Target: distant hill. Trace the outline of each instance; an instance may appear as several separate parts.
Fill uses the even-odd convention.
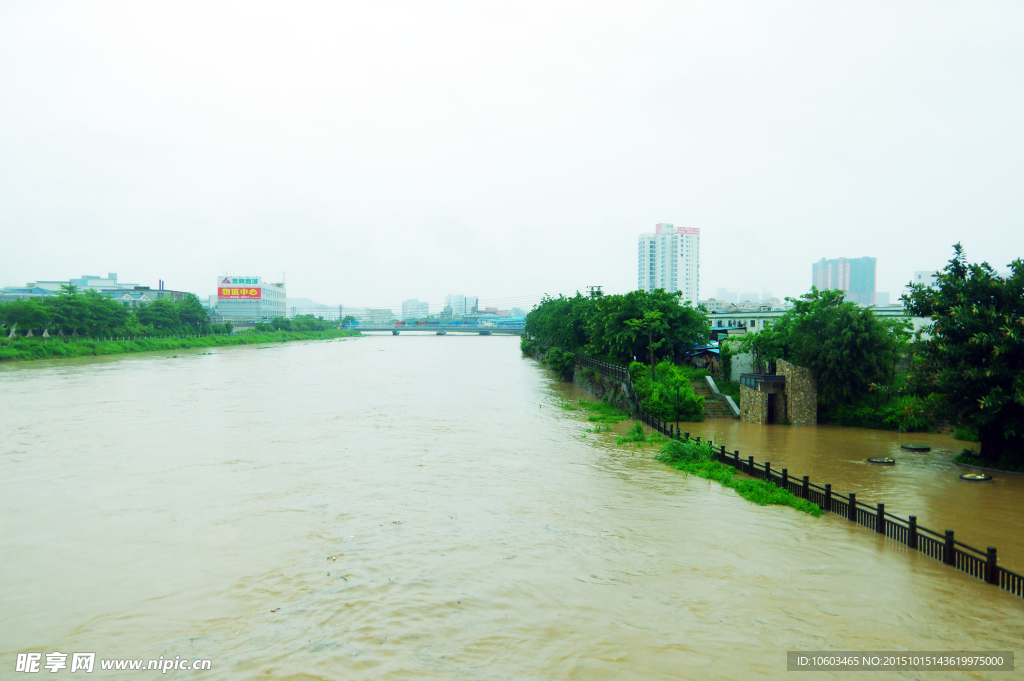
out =
[[[337,307],[337,305],[331,305],[318,302],[308,298],[294,298],[288,297],[286,300],[286,307],[307,308],[313,308],[323,306]]]

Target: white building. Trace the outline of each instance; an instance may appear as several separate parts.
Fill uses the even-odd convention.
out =
[[[912,284],[921,285],[931,288],[937,288],[937,271],[915,271],[913,277]]]
[[[422,302],[417,299],[410,299],[402,302],[402,319],[418,319],[428,316],[429,312],[429,302]]]
[[[286,292],[284,283],[269,283],[256,276],[217,276],[217,295],[216,313],[229,321],[253,321],[266,320],[286,316]]]
[[[684,301],[696,302],[699,297],[699,246],[700,232],[699,228],[676,228],[671,224],[659,223],[654,233],[644,233],[639,235],[638,252],[638,289],[651,292],[658,288],[670,292],[682,291]]]
[[[478,308],[478,296],[466,296],[462,294],[456,294],[454,295],[448,294],[445,299],[445,308],[451,307],[451,314],[458,316],[475,313]]]

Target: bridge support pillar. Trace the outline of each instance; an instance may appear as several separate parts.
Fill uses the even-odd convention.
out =
[[[392,334],[395,336],[397,336],[401,333],[397,330],[392,330]]]

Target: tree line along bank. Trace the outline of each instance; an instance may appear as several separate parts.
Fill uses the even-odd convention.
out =
[[[730,358],[736,352],[751,353],[757,370],[771,373],[780,358],[811,370],[818,384],[819,422],[914,431],[950,426],[961,439],[980,441],[980,452],[966,455],[965,462],[1013,470],[1024,469],[1024,261],[1014,260],[1008,277],[1000,277],[988,263],[968,264],[959,244],[951,261],[938,275],[934,287],[912,285],[904,300],[908,314],[933,320],[915,334],[906,321],[887,319],[847,301],[841,291],[812,291],[791,301],[794,306],[765,330],[722,345],[721,379],[728,379]],[[527,315],[522,350],[531,356],[543,347],[545,362],[564,379],[571,380],[577,353],[628,366],[644,410],[661,420],[699,420],[703,411],[702,398],[688,385],[703,373],[683,364],[693,349],[708,345],[711,326],[705,309],[682,304],[681,294],[659,291],[622,294],[545,298]],[[728,381],[720,380],[724,393],[732,390]]]
[[[75,286],[63,286],[58,295],[39,299],[0,303],[0,329],[4,330],[0,344],[0,361],[11,361],[111,354],[196,347],[208,347],[324,337],[359,335],[358,331],[341,331],[338,323],[307,315],[290,319],[278,318],[257,324],[255,329],[236,333],[230,323],[213,325],[197,297],[191,293],[178,300],[162,298],[135,308],[128,307],[94,290],[79,291]]]

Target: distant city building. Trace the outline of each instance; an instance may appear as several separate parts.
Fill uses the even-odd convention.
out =
[[[265,320],[286,316],[286,292],[284,283],[267,283],[257,276],[218,276],[216,314],[228,321],[252,321]]]
[[[723,300],[713,299],[703,300],[699,301],[700,304],[705,306],[708,312],[716,314],[733,310],[736,306],[732,303]]]
[[[719,288],[715,299],[721,301],[732,303],[737,303],[738,301],[737,293],[731,292],[724,288]]]
[[[105,277],[94,275],[83,275],[82,277],[65,280],[43,280],[28,283],[25,287],[6,287],[0,291],[0,302],[5,301],[38,298],[59,294],[63,286],[75,286],[79,292],[94,290],[114,298],[126,306],[135,307],[160,298],[183,299],[189,292],[165,289],[164,282],[160,281],[157,289],[132,283],[118,282],[116,273],[110,273]]]
[[[317,318],[321,318],[325,320],[331,320],[340,319],[341,306],[319,303],[307,298],[301,298],[295,299],[287,298],[285,304],[288,317],[293,318],[300,316],[311,315]]]
[[[890,296],[889,292],[876,292],[875,297],[875,305],[880,307],[889,306],[890,304]]]
[[[845,292],[847,300],[863,306],[875,305],[876,271],[876,259],[871,256],[851,259],[843,258],[828,260],[823,258],[812,266],[812,284],[820,290],[841,290]]]
[[[526,316],[526,312],[522,309],[517,307],[513,307],[509,309],[509,313],[510,317],[517,318],[523,318]]]
[[[362,315],[356,315],[357,320],[362,324],[373,325],[385,325],[395,320],[395,315],[391,309],[379,308],[380,309],[370,308],[366,308]]]
[[[478,304],[479,298],[476,296],[466,296],[462,294],[450,295],[445,296],[445,309],[446,313],[450,307],[450,316],[463,316],[469,314],[475,314],[478,310]]]
[[[422,302],[417,299],[410,299],[402,302],[402,319],[420,319],[429,315],[429,302]]]
[[[4,287],[0,292],[0,302],[7,302],[19,300],[29,300],[50,297],[56,295],[54,291],[47,289],[36,287]]]
[[[741,292],[738,296],[738,302],[742,304],[743,303],[755,303],[760,302],[761,298],[760,294],[756,292]]]
[[[669,292],[683,291],[683,300],[696,302],[699,298],[699,248],[700,232],[699,228],[677,228],[667,223],[658,223],[654,233],[641,233],[638,238],[638,290],[651,292],[657,289],[663,289]]]
[[[931,288],[937,288],[937,271],[915,271],[912,281],[913,284],[922,285]]]
[[[487,307],[482,310],[479,310],[478,314],[479,318],[506,318],[510,316],[510,311],[497,308],[498,307]]]

